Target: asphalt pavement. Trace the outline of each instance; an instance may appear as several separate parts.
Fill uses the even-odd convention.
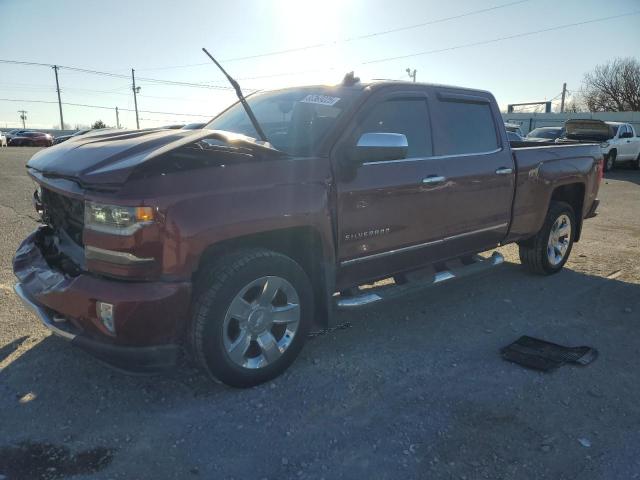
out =
[[[431,288],[391,302],[339,316],[352,327],[311,338],[289,372],[269,384],[242,391],[213,383],[188,365],[156,376],[128,376],[114,371],[48,333],[14,295],[11,257],[22,239],[37,225],[31,201],[33,186],[23,167],[35,148],[3,148],[0,155],[0,480],[73,478],[78,479],[470,479],[640,479],[640,171],[621,169],[611,173],[601,187],[599,215],[585,223],[582,241],[575,246],[566,268],[556,276],[542,277],[527,273],[519,264],[515,246],[500,248],[508,261],[490,273]],[[499,350],[524,334],[571,346],[588,345],[598,349],[600,358],[586,367],[566,365],[551,373],[539,373],[501,360]]]

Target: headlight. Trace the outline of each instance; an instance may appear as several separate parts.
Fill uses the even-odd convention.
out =
[[[604,142],[600,144],[601,148],[605,148],[609,147],[609,142]]]
[[[107,205],[90,202],[85,202],[85,228],[112,234],[121,235],[130,235],[142,226],[153,222],[154,218],[154,209],[151,207],[127,207],[112,205]]]

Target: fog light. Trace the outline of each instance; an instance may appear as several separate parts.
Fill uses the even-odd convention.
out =
[[[100,302],[96,303],[97,316],[101,321],[108,331],[115,335],[115,328],[113,310],[113,305],[108,303]]]

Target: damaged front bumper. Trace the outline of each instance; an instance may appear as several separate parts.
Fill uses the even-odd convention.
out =
[[[149,371],[168,367],[176,364],[180,351],[179,340],[183,334],[190,298],[190,284],[186,282],[129,282],[100,277],[83,271],[74,271],[68,268],[68,260],[51,246],[51,239],[56,235],[49,227],[43,226],[31,234],[19,247],[13,261],[14,272],[20,282],[13,288],[17,294],[51,332],[116,367],[132,371]],[[107,302],[113,305],[115,321],[115,335],[109,332],[98,317],[96,310],[96,302]]]

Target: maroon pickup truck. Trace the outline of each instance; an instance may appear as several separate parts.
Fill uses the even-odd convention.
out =
[[[453,87],[399,82],[362,83],[355,81],[333,86],[292,88],[252,95],[247,100],[262,133],[240,102],[225,110],[201,130],[161,130],[105,132],[81,136],[35,154],[26,166],[37,187],[33,201],[44,223],[18,248],[13,265],[17,278],[16,292],[50,330],[116,366],[132,369],[153,369],[174,364],[182,352],[189,353],[212,377],[234,386],[251,386],[276,377],[294,361],[311,329],[331,327],[335,309],[357,307],[386,299],[405,289],[436,283],[502,262],[500,254],[477,255],[497,246],[518,242],[522,263],[535,273],[553,274],[562,268],[580,235],[584,219],[595,215],[603,160],[599,145],[510,146],[496,101],[490,92]],[[360,288],[382,279],[395,279],[378,288]]]

